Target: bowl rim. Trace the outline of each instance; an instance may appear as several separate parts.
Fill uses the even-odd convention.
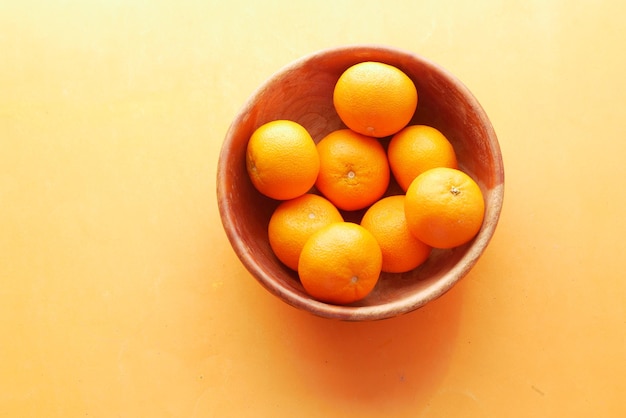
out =
[[[491,240],[496,228],[502,209],[504,193],[504,170],[500,145],[494,129],[484,109],[473,94],[460,79],[440,65],[416,53],[400,48],[377,44],[353,44],[321,49],[298,58],[280,68],[255,89],[242,105],[228,128],[219,156],[217,171],[217,198],[220,217],[228,239],[236,254],[249,273],[268,291],[283,301],[294,307],[324,318],[352,321],[369,321],[386,319],[411,312],[438,298],[447,292],[473,268]],[[424,290],[397,300],[370,306],[335,305],[304,297],[288,287],[283,285],[259,265],[250,249],[238,236],[240,232],[232,209],[231,202],[225,195],[229,182],[227,161],[231,151],[229,146],[238,125],[245,120],[259,97],[271,85],[284,74],[293,71],[309,61],[318,59],[330,54],[347,53],[392,53],[412,61],[417,61],[439,73],[459,91],[474,110],[488,137],[487,143],[494,160],[493,175],[494,186],[491,192],[490,206],[492,210],[486,215],[483,226],[472,242],[468,250],[442,278]]]

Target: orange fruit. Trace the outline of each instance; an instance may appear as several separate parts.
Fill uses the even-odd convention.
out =
[[[309,191],[314,184],[319,170],[319,158],[315,144],[309,132],[302,126],[294,121],[286,120],[276,120],[267,123],[256,129],[249,140],[246,152],[246,168],[254,187],[263,194],[273,199],[284,200],[295,198]]]
[[[316,232],[307,240],[302,250],[298,266],[298,273],[302,284],[307,293],[320,301],[337,304],[348,304],[363,299],[373,290],[381,273],[382,253],[377,241],[371,233],[360,225],[349,222],[331,223]]]
[[[337,208],[329,201],[323,197],[313,194],[305,194],[297,198],[281,202],[271,216],[268,227],[268,234],[270,246],[279,260],[293,270],[297,270],[300,253],[307,239],[316,231],[322,227],[334,222],[342,222],[343,218]]]
[[[379,138],[391,135],[397,132],[407,125],[415,113],[418,100],[417,90],[412,80],[401,70],[393,66],[379,62],[366,61],[356,64],[345,70],[339,78],[334,88],[333,101],[336,112],[347,127],[362,134]]]
[[[416,238],[408,229],[405,214],[405,195],[396,195],[384,198],[373,204],[366,212],[361,221],[361,225],[372,233],[380,245],[382,253],[382,272],[401,273],[412,270],[425,262],[431,252],[431,247]]]
[[[442,167],[438,167],[427,171],[419,175],[411,184],[406,192],[405,205],[406,218],[409,229],[418,239],[433,247],[440,248],[450,248],[458,246],[470,241],[480,230],[484,218],[485,206],[482,193],[478,185],[469,175],[457,169]]]
[[[457,168],[458,164],[454,148],[448,140],[440,131],[433,127],[425,125],[412,125],[404,128],[392,137],[387,150],[390,167],[394,177],[402,189],[406,191],[413,179],[423,172],[436,167],[444,167]]]
[[[390,172],[386,154],[384,148],[377,139],[360,134],[348,129],[341,129],[330,133],[317,144],[320,161],[319,175],[315,184],[318,190],[336,206],[344,210],[356,210],[364,208],[378,200],[385,192],[389,184]]]

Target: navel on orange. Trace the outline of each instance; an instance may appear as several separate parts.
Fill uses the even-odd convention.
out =
[[[425,125],[411,125],[404,128],[392,137],[387,150],[390,167],[394,177],[402,189],[406,191],[413,180],[420,174],[432,168],[441,167],[457,168],[458,164],[454,148],[445,136],[436,128]]]
[[[405,195],[395,195],[383,198],[372,205],[366,212],[361,221],[361,225],[372,233],[380,245],[383,257],[382,266],[382,271],[392,273],[403,273],[414,269],[426,261],[431,252],[431,247],[416,238],[408,229],[405,213]]]
[[[485,208],[482,192],[477,184],[469,175],[457,169],[441,167],[429,170],[419,175],[411,184],[406,192],[405,205],[405,213],[409,230],[420,240],[433,247],[440,248],[452,248],[469,242],[479,231],[483,223]]]
[[[298,273],[302,284],[307,293],[314,298],[325,302],[339,304],[348,304],[363,299],[373,290],[377,283],[381,272],[382,260],[382,254],[379,245],[374,237],[369,231],[357,224],[348,222],[331,223],[316,232],[306,241],[301,253],[298,268]]]
[[[315,144],[309,132],[302,126],[294,121],[286,120],[276,120],[267,123],[256,129],[249,140],[246,153],[246,168],[254,187],[263,194],[273,199],[282,200],[291,199],[302,195],[310,190],[314,184],[319,171],[319,158]]]
[[[315,184],[318,190],[336,206],[341,209],[350,211],[365,208],[380,198],[385,192],[389,183],[390,173],[386,153],[380,142],[375,138],[360,134],[348,129],[341,129],[330,133],[317,144],[320,161],[320,168],[318,177]]]
[[[314,232],[331,223],[343,221],[343,217],[335,206],[328,200],[318,195],[308,193],[294,199],[283,201],[274,211],[270,219],[268,227],[268,236],[270,245],[277,258],[291,269],[297,270],[300,253],[305,243]]]
[[[347,127],[361,134],[380,138],[394,134],[406,126],[414,115],[418,100],[417,90],[412,80],[401,70],[393,66],[379,62],[366,61],[356,64],[345,70],[339,78],[334,88],[333,101],[337,114]]]

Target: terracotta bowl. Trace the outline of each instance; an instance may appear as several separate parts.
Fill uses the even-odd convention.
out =
[[[223,143],[217,171],[217,195],[220,214],[225,231],[234,250],[251,275],[270,292],[290,305],[323,317],[352,321],[375,320],[387,318],[410,312],[441,296],[470,271],[486,248],[496,228],[503,201],[504,183],[503,165],[497,137],[487,116],[478,102],[464,85],[446,70],[422,57],[409,52],[382,46],[350,46],[324,50],[302,58],[281,69],[252,94],[232,123]],[[471,242],[450,250],[434,250],[428,261],[413,271],[401,274],[383,273],[374,291],[364,300],[349,306],[338,306],[317,301],[308,296],[299,282],[297,273],[284,266],[273,254],[268,242],[267,229],[269,219],[278,202],[263,196],[254,189],[247,175],[245,164],[245,152],[248,139],[257,127],[274,119],[290,119],[302,124],[317,142],[331,131],[344,127],[333,107],[332,96],[334,85],[343,71],[353,64],[367,60],[383,62],[400,68],[414,81],[419,95],[417,110],[411,123],[432,125],[443,132],[455,147],[460,167],[479,183],[486,201],[486,214],[482,229]],[[359,222],[363,212],[344,213],[346,220]],[[402,193],[396,183],[391,183],[387,195]]]

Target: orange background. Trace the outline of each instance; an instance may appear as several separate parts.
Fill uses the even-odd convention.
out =
[[[0,3],[0,416],[5,417],[486,417],[626,417],[626,277],[624,265],[626,150],[626,29],[621,1],[512,1],[508,2],[374,1],[45,1],[29,0]],[[238,109],[257,86],[286,63],[320,49],[354,43],[382,43],[416,52],[442,65],[465,82],[485,108],[500,139],[506,171],[505,203],[497,232],[479,263],[459,285],[430,305],[405,316],[374,323],[342,323],[318,318],[290,307],[264,291],[244,269],[228,244],[218,215],[215,188],[216,165],[222,140]]]

